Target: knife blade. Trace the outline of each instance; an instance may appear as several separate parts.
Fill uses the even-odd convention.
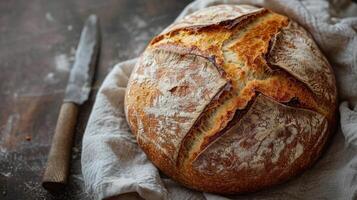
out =
[[[69,170],[71,154],[71,149],[73,144],[74,134],[78,112],[78,106],[84,103],[88,98],[91,90],[91,86],[97,62],[100,46],[99,24],[97,16],[91,14],[86,21],[82,30],[75,56],[75,60],[69,76],[68,82],[57,122],[56,127],[48,157],[47,164],[43,177],[42,186],[47,190],[51,192],[57,192],[64,188],[68,181]]]
[[[75,61],[72,69],[70,75],[67,87],[66,89],[64,101],[67,102],[73,102],[79,105],[85,102],[88,98],[90,92],[91,86],[92,81],[96,63],[99,50],[99,36],[98,19],[95,15],[91,15],[87,20],[82,31],[80,39],[75,56]]]

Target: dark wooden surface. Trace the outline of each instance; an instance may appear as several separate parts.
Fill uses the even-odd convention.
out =
[[[93,0],[36,0],[28,1],[14,0],[12,1],[0,1],[0,166],[0,199],[90,199],[83,189],[83,180],[81,175],[80,160],[81,140],[85,127],[95,96],[96,91],[106,75],[111,69],[114,63],[138,56],[151,37],[159,32],[166,26],[173,21],[183,7],[188,4],[190,0],[107,0],[103,1]],[[100,17],[102,40],[100,59],[90,100],[80,107],[79,121],[76,128],[76,141],[73,149],[71,173],[69,186],[62,194],[55,196],[51,195],[41,188],[40,183],[47,156],[54,130],[69,72],[80,33],[84,21],[90,13],[96,14]]]

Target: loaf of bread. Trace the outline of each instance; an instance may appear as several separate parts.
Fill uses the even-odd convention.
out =
[[[125,98],[125,109],[128,123],[140,146],[154,164],[165,174],[184,185],[197,190],[225,194],[251,192],[282,182],[300,173],[312,165],[318,158],[335,127],[335,115],[337,99],[335,80],[332,68],[315,43],[309,33],[295,22],[282,15],[273,12],[267,9],[244,5],[219,5],[200,10],[171,25],[152,40],[140,58],[130,77]]]

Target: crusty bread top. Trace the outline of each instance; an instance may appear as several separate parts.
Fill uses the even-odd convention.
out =
[[[129,81],[125,102],[126,115],[131,128],[141,146],[157,166],[172,177],[192,187],[215,192],[219,187],[214,183],[220,180],[227,181],[226,185],[222,184],[222,191],[240,191],[249,190],[253,183],[258,187],[278,182],[307,166],[317,157],[329,134],[329,127],[334,127],[336,103],[336,92],[335,79],[330,65],[321,53],[309,34],[300,26],[286,17],[266,9],[249,6],[221,5],[207,8],[192,14],[170,26],[152,40],[135,67]],[[244,173],[257,175],[254,179],[272,178],[271,181],[257,183],[247,175],[244,183],[232,185]]]
[[[263,8],[257,8],[253,6],[247,5],[234,6],[228,5],[221,5],[219,6],[213,6],[206,9],[198,10],[193,14],[185,16],[184,18],[166,28],[161,34],[163,34],[177,30],[181,29],[189,29],[187,28],[194,29],[201,28],[207,26],[217,25],[223,22],[230,22],[225,24],[232,28],[236,24],[240,22],[241,20],[245,19],[251,15],[253,15],[263,11]]]

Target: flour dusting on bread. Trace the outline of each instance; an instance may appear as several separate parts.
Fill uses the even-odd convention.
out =
[[[139,60],[129,80],[125,98],[125,106],[126,116],[132,131],[141,147],[157,167],[170,177],[189,187],[203,191],[227,194],[249,192],[280,183],[300,173],[312,165],[319,156],[335,126],[336,98],[336,86],[332,69],[307,31],[285,16],[273,12],[267,9],[246,5],[217,5],[195,12],[174,23],[153,39]]]

